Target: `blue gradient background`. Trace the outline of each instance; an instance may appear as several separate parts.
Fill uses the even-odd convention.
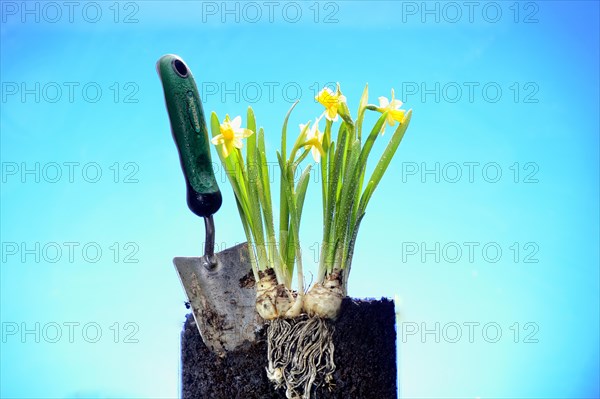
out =
[[[290,81],[302,90],[291,126],[315,117],[322,109],[311,100],[317,87],[339,80],[354,111],[365,82],[369,83],[372,103],[392,87],[414,114],[410,129],[371,203],[359,235],[349,291],[353,297],[398,297],[399,393],[405,398],[594,398],[599,396],[599,191],[599,31],[597,2],[521,2],[516,23],[513,2],[497,2],[503,14],[497,23],[486,22],[480,11],[489,3],[478,3],[472,23],[464,6],[458,23],[447,22],[455,15],[422,15],[421,3],[349,1],[317,4],[321,12],[315,24],[313,3],[299,3],[303,14],[298,24],[285,22],[280,3],[270,24],[266,7],[258,24],[230,15],[206,15],[200,2],[149,1],[117,4],[121,12],[115,24],[113,2],[100,3],[103,17],[95,25],[84,20],[78,7],[70,24],[65,8],[58,23],[10,14],[4,1],[1,28],[1,154],[3,166],[55,162],[97,162],[103,173],[99,183],[86,183],[79,168],[72,184],[65,174],[59,182],[35,181],[34,176],[3,175],[1,198],[1,322],[1,398],[171,398],[179,396],[179,336],[186,312],[183,292],[172,265],[172,257],[201,254],[203,224],[186,209],[183,182],[154,63],[163,53],[179,53],[191,67],[199,84],[225,84],[229,89],[255,82],[264,89],[255,103],[253,93],[203,95],[205,112],[239,115],[251,104],[265,129],[272,162],[284,114],[297,94],[281,92]],[[315,272],[313,244],[320,240],[320,183],[310,184],[302,233],[306,268]],[[80,242],[72,263],[65,252],[57,263],[6,253],[6,244]],[[218,241],[228,246],[244,240],[230,187],[221,179],[225,202],[216,217]],[[26,95],[6,93],[11,83],[28,85],[71,82],[81,83],[71,103],[66,88],[56,103]],[[452,184],[452,169],[436,183],[434,174],[406,174],[411,166],[433,168],[438,161],[441,168],[449,163],[480,162],[471,183],[464,167],[460,181]],[[464,253],[456,263],[451,255],[409,255],[402,249],[412,242],[434,248],[435,243],[460,243]],[[5,334],[14,323],[20,328],[59,323],[63,335],[57,344],[31,334]],[[457,82],[464,90],[456,103],[454,92],[408,95],[411,82],[431,88]],[[82,244],[95,241],[104,250],[98,263],[87,262],[81,255]],[[96,343],[85,342],[80,328],[91,321],[102,327],[102,338]],[[102,88],[102,97],[95,104],[82,98],[81,86],[94,81]],[[497,243],[504,252],[496,264],[482,257],[481,247],[488,242]],[[498,163],[503,177],[496,183],[488,183],[481,174],[483,164]],[[503,93],[496,103],[486,101],[480,89],[488,82],[498,83]],[[482,336],[485,323],[497,323],[503,334],[497,343],[488,342],[495,332]],[[525,243],[537,245],[536,263],[524,263]],[[136,183],[124,183],[127,161],[137,164]],[[536,183],[524,183],[527,161],[537,164]],[[137,245],[136,263],[123,262],[127,242]],[[534,103],[523,102],[530,82],[538,88]],[[463,242],[480,243],[471,262]],[[65,322],[79,323],[71,344]],[[471,343],[464,323],[479,323]],[[471,102],[464,82],[478,82]],[[109,247],[117,241],[122,249],[116,262]],[[441,325],[439,340],[421,330],[434,328]],[[123,17],[134,10],[137,23],[123,24]],[[279,83],[270,99],[264,82]],[[324,16],[334,10],[337,23],[323,23]],[[517,262],[510,247],[516,241],[521,249]],[[521,91],[516,102],[510,86],[517,82]],[[123,102],[134,86],[136,103]],[[512,166],[517,161],[521,172],[515,184]],[[119,162],[118,184],[109,167]],[[455,322],[463,334],[457,343],[450,342],[456,333]],[[126,334],[133,331],[137,343],[124,343]],[[121,90],[116,100],[110,87],[116,82]],[[405,13],[412,4],[420,9],[416,15]],[[533,11],[538,22],[522,23]],[[110,327],[119,322],[119,342]],[[139,328],[126,331],[125,322]],[[373,158],[383,151],[379,142]],[[517,342],[513,324],[519,322]]]

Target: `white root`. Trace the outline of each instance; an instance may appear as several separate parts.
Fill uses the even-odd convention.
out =
[[[278,318],[269,322],[267,338],[268,346],[268,360],[267,375],[277,388],[286,387],[286,398],[295,398],[310,399],[313,387],[331,382],[335,371],[334,354],[334,347],[332,339],[333,329],[329,321],[316,317],[298,319],[289,319]]]
[[[260,280],[257,286],[257,310],[262,318],[269,321],[267,337],[268,349],[268,363],[266,370],[268,379],[273,382],[276,388],[285,388],[287,399],[309,399],[314,387],[332,382],[335,369],[334,357],[333,332],[331,321],[338,316],[343,296],[342,281],[342,274],[340,270],[335,270],[324,279],[323,283],[317,283],[304,295],[292,292],[277,282],[274,271],[270,269],[259,273]],[[300,316],[303,309],[309,316]]]

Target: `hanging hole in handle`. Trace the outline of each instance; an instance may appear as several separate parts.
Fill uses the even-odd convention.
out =
[[[187,78],[189,74],[188,69],[184,62],[179,59],[174,59],[172,63],[172,66],[174,70],[179,76],[183,78]]]

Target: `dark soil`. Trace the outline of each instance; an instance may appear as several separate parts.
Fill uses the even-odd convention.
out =
[[[335,323],[334,339],[336,368],[333,388],[319,387],[311,397],[316,399],[327,398],[354,399],[397,399],[396,370],[396,345],[395,314],[393,301],[385,299],[379,300],[355,300],[344,298],[340,315]],[[267,356],[266,329],[258,333],[256,342],[231,352],[224,358],[219,358],[206,347],[201,339],[193,318],[190,313],[187,318],[182,335],[182,399],[195,399],[199,398],[216,399],[253,398],[258,399],[285,398],[285,393],[283,389],[275,391],[266,376],[265,369]]]

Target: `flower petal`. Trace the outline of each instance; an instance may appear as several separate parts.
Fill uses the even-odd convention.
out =
[[[311,126],[309,130],[308,136],[312,138],[318,138],[318,131],[319,133],[318,126],[315,124]]]
[[[250,136],[254,133],[252,130],[245,128],[239,128],[235,133],[235,137],[238,138],[246,138]]]
[[[320,121],[324,115],[325,114],[321,114],[320,116],[316,118],[314,123],[317,127],[318,129],[318,125]]]
[[[221,144],[225,141],[223,136],[224,135],[220,134],[211,139],[212,144],[216,145],[220,145]]]
[[[395,99],[393,100],[392,100],[390,104],[390,108],[397,110],[398,109],[403,105],[403,102],[399,100]]]
[[[311,153],[315,162],[319,163],[320,161],[321,155],[318,149],[314,146],[313,146],[311,150]]]
[[[240,129],[241,125],[241,118],[240,116],[236,116],[230,123],[234,131]]]
[[[390,117],[394,119],[395,121],[402,122],[403,118],[404,118],[405,112],[404,110],[390,110],[388,115],[388,119]]]
[[[382,96],[378,98],[379,100],[379,107],[382,108],[387,108],[389,105],[389,101],[386,97]]]
[[[329,107],[333,105],[337,104],[338,100],[337,96],[334,93],[330,88],[326,87],[324,87],[318,94],[316,98],[317,101],[326,107]]]
[[[334,122],[337,121],[338,117],[337,112],[337,107],[328,107],[326,111],[326,119],[330,120]]]
[[[394,126],[396,122],[396,121],[391,112],[390,111],[387,115],[386,120],[389,126]]]
[[[325,86],[321,91],[320,94],[329,97],[333,97],[335,95],[333,91],[329,87]]]
[[[234,147],[241,149],[243,146],[243,144],[240,138],[236,137],[232,140],[232,142]]]
[[[226,141],[222,146],[222,151],[225,158],[228,158],[231,153],[233,149],[232,142],[230,141]]]

